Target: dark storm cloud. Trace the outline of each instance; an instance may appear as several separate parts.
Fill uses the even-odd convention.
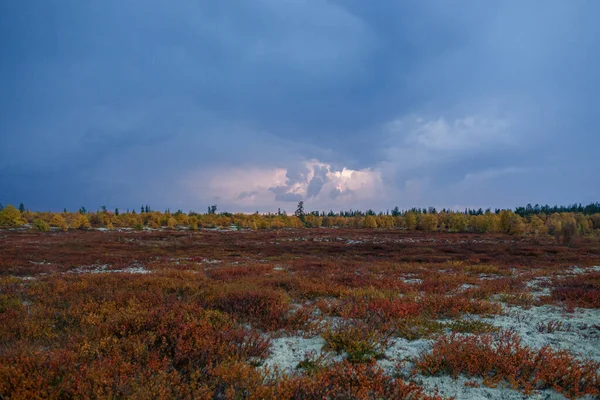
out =
[[[600,28],[596,21],[600,8],[596,1],[498,1],[417,2],[309,1],[120,1],[30,0],[0,4],[0,141],[0,202],[24,202],[37,209],[106,205],[125,207],[143,202],[166,208],[174,204],[201,209],[216,198],[237,209],[255,211],[259,201],[266,210],[279,203],[310,199],[317,203],[331,194],[351,202],[342,206],[362,207],[483,205],[512,206],[525,202],[598,201],[600,186],[589,185],[590,171],[599,168],[596,108],[600,101]],[[381,175],[366,175],[387,187],[376,205],[361,195],[370,186],[356,177],[351,190],[335,177],[344,168],[379,171]],[[228,196],[221,191],[224,171],[252,166],[257,174],[242,181],[255,183]],[[180,183],[191,176],[202,177],[195,191]],[[307,167],[309,160],[317,160],[325,165]]]
[[[276,193],[275,200],[276,202],[291,203],[289,202],[295,203],[301,200],[302,200],[302,196],[300,194],[292,193],[283,193],[276,191],[278,190],[274,190],[272,191]]]
[[[314,169],[314,175],[310,181],[307,188],[307,196],[308,198],[316,196],[320,193],[323,186],[328,180],[327,175],[328,170],[322,166],[316,166]]]

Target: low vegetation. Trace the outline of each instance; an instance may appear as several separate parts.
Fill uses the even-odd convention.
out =
[[[502,333],[468,336],[454,334],[440,337],[433,345],[432,351],[417,360],[416,365],[421,372],[428,375],[447,374],[456,377],[461,374],[483,378],[485,385],[494,386],[501,382],[505,382],[527,394],[534,389],[551,388],[571,398],[587,395],[600,396],[600,364],[589,360],[579,360],[567,351],[557,351],[548,346],[535,350],[523,345],[517,335],[509,330]]]
[[[571,397],[598,395],[598,365],[575,354],[549,347],[533,348],[521,343],[516,333],[500,329],[492,321],[504,315],[511,304],[589,309],[599,308],[595,293],[599,290],[598,271],[591,267],[600,265],[600,244],[593,237],[582,237],[570,246],[549,237],[517,238],[513,236],[391,230],[335,229],[216,231],[206,230],[113,231],[54,229],[51,233],[28,230],[0,230],[0,398],[294,398],[298,399],[375,398],[441,399],[440,395],[422,385],[417,376],[464,375],[493,386],[503,382],[525,392],[550,388]],[[292,372],[270,365],[276,339],[303,336],[323,342],[322,352],[294,362]],[[395,344],[432,343],[431,349],[412,359],[414,374],[395,374],[387,367],[408,358]],[[583,328],[552,319],[533,329],[546,336]],[[585,335],[595,339],[594,323],[585,327]]]

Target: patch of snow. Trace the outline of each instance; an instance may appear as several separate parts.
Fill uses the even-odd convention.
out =
[[[108,264],[103,264],[101,265],[96,265],[84,266],[73,269],[66,272],[67,273],[78,274],[89,273],[93,274],[108,273],[119,273],[142,274],[148,274],[152,272],[152,271],[146,269],[141,265],[130,267],[124,269],[120,269],[108,270]]]
[[[137,266],[139,267],[132,267],[121,270],[117,270],[111,271],[109,272],[121,272],[135,274],[147,274],[151,273],[151,271],[146,269],[142,266]]]
[[[539,289],[541,285],[541,284],[545,284],[551,282],[551,279],[548,277],[537,277],[530,281],[526,282],[526,286],[529,288],[535,289]]]
[[[533,298],[538,299],[541,297],[550,296],[551,294],[551,289],[548,287],[544,287],[545,283],[546,284],[552,281],[549,277],[539,277],[527,282],[526,281],[526,286],[532,290],[531,294]]]
[[[217,264],[222,263],[222,260],[210,259],[203,259],[202,262],[209,264]]]
[[[410,371],[412,368],[412,363],[408,363],[408,361],[414,359],[431,349],[432,341],[427,339],[421,339],[410,341],[403,338],[398,338],[391,341],[385,352],[385,357],[377,362],[377,363],[387,374],[392,375],[396,372],[396,364],[401,361],[407,361],[406,365],[401,372],[401,374],[409,375]]]
[[[526,310],[519,307],[509,307],[507,315],[490,318],[485,320],[503,329],[514,328],[525,344],[534,348],[550,345],[556,348],[569,350],[584,357],[600,360],[600,331],[592,325],[600,323],[600,310],[580,310],[572,314],[565,314],[559,307],[544,306]],[[563,400],[564,396],[552,390],[535,391],[528,395],[511,388],[506,384],[501,384],[494,388],[484,386],[481,379],[461,376],[454,380],[451,376],[434,376],[412,375],[414,365],[411,361],[430,350],[433,340],[423,339],[412,341],[400,338],[393,341],[385,352],[385,358],[378,361],[378,365],[389,375],[398,374],[424,387],[428,393],[433,394],[437,391],[439,395],[461,399],[540,399]],[[562,321],[566,329],[544,334],[538,330],[538,324],[550,321]],[[474,382],[480,387],[465,386],[466,382]],[[403,362],[401,369],[397,370],[398,362]]]
[[[600,266],[586,267],[581,268],[581,267],[574,266],[564,271],[565,274],[570,275],[579,275],[591,272],[600,272]]]
[[[501,384],[494,388],[484,386],[481,379],[460,376],[456,379],[449,376],[424,376],[420,374],[411,375],[413,364],[409,361],[428,351],[431,347],[432,340],[422,339],[411,341],[400,338],[393,341],[385,352],[385,357],[376,363],[389,375],[395,375],[396,373],[424,387],[428,393],[433,394],[437,391],[439,395],[461,399],[490,399],[494,400],[509,399],[535,399],[562,400],[566,398],[553,390],[534,391],[528,395],[511,388],[506,384]],[[322,353],[325,342],[322,337],[304,338],[295,336],[272,339],[271,354],[262,366],[272,368],[277,366],[280,371],[286,373],[293,373],[297,365],[311,353],[318,354]],[[397,363],[401,361],[407,361],[400,371],[396,370]],[[465,386],[467,382],[476,383],[475,387],[469,385]],[[337,356],[337,361],[341,360],[342,356]]]
[[[422,279],[414,278],[412,279],[402,279],[403,282],[407,284],[422,284],[423,282],[423,280]]]
[[[456,380],[449,376],[424,376],[418,375],[413,381],[426,389],[428,393],[433,394],[437,391],[438,394],[444,397],[453,397],[457,399],[475,400],[476,399],[507,400],[527,399],[562,400],[567,398],[552,390],[536,390],[527,395],[506,385],[505,386],[499,385],[495,388],[491,388],[481,384],[482,380],[459,376]],[[479,387],[464,386],[468,382],[477,382]]]
[[[583,358],[590,358],[600,363],[600,309],[577,309],[572,313],[567,313],[560,307],[548,305],[526,309],[516,306],[505,306],[506,314],[483,319],[502,329],[513,329],[521,337],[523,344],[535,348],[540,348],[548,344],[556,349],[568,350]],[[555,322],[563,323],[556,330],[549,332],[539,328]]]
[[[300,361],[304,360],[309,353],[313,352],[317,354],[321,352],[325,343],[324,339],[319,336],[311,338],[304,338],[296,336],[272,339],[271,344],[271,354],[264,363],[264,366],[271,368],[278,366],[279,370],[286,373],[292,373]]]
[[[532,297],[537,300],[538,299],[539,299],[542,297],[546,297],[551,295],[551,289],[549,288],[542,288],[542,289],[531,293]]]
[[[458,289],[459,292],[463,292],[469,289],[478,287],[478,285],[476,285],[465,283],[466,284],[462,284]]]
[[[5,276],[5,278],[8,277],[8,278],[20,280],[25,281],[33,281],[38,279],[38,277],[34,276],[21,276],[7,275],[9,276]],[[37,276],[42,276],[47,274],[42,273]]]
[[[492,274],[485,274],[483,273],[479,275],[479,279],[482,280],[495,280],[501,278],[501,276]]]
[[[76,268],[68,271],[66,272],[69,273],[79,274],[86,273],[91,273],[95,274],[99,273],[103,273],[110,272],[106,269],[108,268],[108,264],[95,264],[97,265],[81,266]]]
[[[348,239],[346,242],[347,245],[351,245],[363,243],[364,242],[360,240],[356,240]]]

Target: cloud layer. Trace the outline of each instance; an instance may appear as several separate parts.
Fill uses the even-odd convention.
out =
[[[455,207],[472,206],[511,207],[529,202],[559,203],[598,201],[600,185],[595,185],[600,137],[597,133],[597,106],[600,102],[600,30],[600,5],[594,1],[522,1],[479,2],[474,0],[410,2],[321,1],[317,0],[207,2],[184,0],[171,5],[159,0],[86,2],[25,0],[0,4],[0,142],[0,203],[23,203],[38,210],[101,206],[129,208],[148,203],[157,208],[203,209],[214,202],[231,211],[294,209],[296,201],[305,200],[308,209],[386,208],[420,206]]]
[[[352,170],[348,169],[334,170],[332,166],[315,160],[310,160],[288,169],[279,167],[226,167],[197,172],[187,176],[182,180],[182,185],[200,200],[208,198],[225,208],[249,212],[254,211],[273,211],[273,204],[288,212],[294,212],[298,201],[305,201],[315,209],[321,210],[358,208],[366,208],[378,203],[388,195],[383,184],[380,171],[368,169],[360,170]]]

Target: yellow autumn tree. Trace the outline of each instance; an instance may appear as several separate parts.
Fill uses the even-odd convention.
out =
[[[437,230],[438,224],[438,220],[437,215],[433,214],[420,214],[418,218],[417,228],[421,230],[428,231],[433,231]]]
[[[414,212],[408,212],[404,217],[404,219],[405,225],[408,230],[415,230],[417,226],[417,218]]]
[[[508,233],[512,235],[523,235],[525,232],[525,225],[522,218],[518,215],[517,214],[513,214],[510,220],[509,229]]]
[[[307,214],[305,217],[305,225],[308,227],[320,227],[322,224],[322,218],[318,216],[316,216],[312,214]]]
[[[377,217],[377,226],[383,229],[390,229],[394,227],[394,217],[390,215],[382,215]]]
[[[70,227],[73,229],[87,229],[91,228],[91,226],[90,222],[86,216],[86,215],[79,213],[75,214],[74,214],[70,223]]]
[[[270,225],[271,229],[281,229],[285,227],[284,223],[283,222],[279,217],[275,217],[270,221]]]
[[[473,218],[472,222],[476,232],[482,233],[486,232],[487,226],[487,220],[485,215],[478,215]]]
[[[192,216],[188,218],[188,224],[190,229],[193,230],[197,230],[198,228],[198,220],[196,216]]]
[[[326,227],[330,227],[334,226],[335,222],[334,218],[332,217],[326,216],[323,218],[322,225],[322,226]]]
[[[12,205],[7,205],[0,213],[0,226],[4,226],[15,227],[22,226],[25,222],[22,216],[20,211]]]
[[[458,213],[453,213],[450,218],[449,225],[449,230],[452,232],[464,232],[466,229],[467,225],[464,214]]]
[[[53,214],[49,222],[50,226],[56,227],[64,231],[68,231],[68,226],[66,221],[62,215],[60,214]]]
[[[500,219],[499,215],[490,213],[486,214],[485,215],[487,221],[486,232],[487,233],[498,233],[501,231],[500,224]]]
[[[301,220],[296,216],[292,216],[290,217],[289,217],[287,226],[291,228],[302,228],[303,226],[303,224]]]
[[[377,226],[377,221],[374,216],[370,215],[367,215],[362,221],[362,225],[364,228],[371,229],[375,229],[379,226]]]
[[[180,225],[187,225],[189,222],[189,218],[187,214],[183,213],[176,213],[174,216],[177,221],[177,224]]]
[[[578,213],[575,217],[578,232],[583,235],[591,232],[591,227],[592,225],[585,215]]]
[[[394,219],[394,226],[397,228],[404,228],[405,226],[405,219],[401,216],[400,215],[393,217]]]
[[[541,218],[540,219],[537,215],[533,215],[531,218],[530,225],[531,232],[534,236],[545,235],[547,234],[547,228]]]

